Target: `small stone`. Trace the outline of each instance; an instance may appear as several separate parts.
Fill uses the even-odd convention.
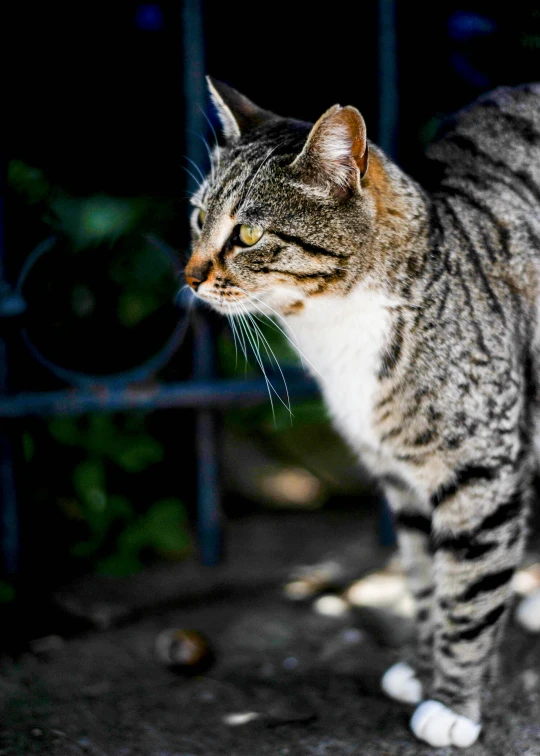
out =
[[[283,668],[289,671],[297,668],[299,663],[298,659],[294,657],[290,656],[285,659],[284,660],[282,664]]]
[[[365,635],[360,629],[356,628],[346,628],[339,634],[345,644],[351,645],[360,643],[365,639]]]
[[[523,686],[526,692],[532,692],[539,687],[540,679],[540,674],[534,670],[525,670],[521,675]]]
[[[313,606],[314,610],[321,615],[333,617],[342,617],[348,612],[349,607],[346,601],[340,597],[332,594],[328,594],[319,597],[314,603]]]
[[[31,733],[32,737],[39,738],[40,738],[43,736],[43,732],[41,729],[37,728],[33,728],[31,731]]]
[[[224,716],[222,720],[224,724],[231,726],[238,726],[243,725],[260,718],[260,714],[256,712],[239,712],[237,713],[231,713]]]
[[[190,675],[200,674],[208,669],[215,659],[214,654],[207,639],[203,634],[196,630],[171,628],[163,631],[156,637],[155,648],[156,656],[161,662],[174,671]]]
[[[347,591],[345,597],[348,602],[354,606],[363,607],[391,608],[397,605],[406,593],[405,580],[403,575],[381,572],[375,572],[360,580],[352,584]]]
[[[307,599],[312,597],[324,590],[328,590],[328,588],[342,577],[343,570],[340,564],[332,560],[311,566],[304,566],[297,568],[294,572],[290,581],[285,584],[283,589],[285,597],[291,600],[299,601]]]

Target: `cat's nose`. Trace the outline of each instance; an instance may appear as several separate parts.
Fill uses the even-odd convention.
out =
[[[185,277],[186,281],[191,288],[196,292],[198,288],[202,282],[201,280],[193,276],[190,276],[186,275]]]
[[[208,278],[211,266],[211,261],[203,259],[196,255],[193,255],[186,267],[184,273],[185,279],[188,285],[196,292],[201,284]]]

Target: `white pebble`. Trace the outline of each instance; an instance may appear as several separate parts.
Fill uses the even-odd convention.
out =
[[[313,607],[316,612],[324,616],[339,617],[347,613],[349,607],[346,601],[338,596],[330,594],[319,597],[314,603]]]
[[[246,724],[258,718],[262,715],[256,712],[242,712],[240,713],[232,713],[224,716],[222,721],[226,724],[230,726],[237,726]]]
[[[374,573],[354,583],[347,591],[347,600],[352,604],[356,606],[391,607],[397,604],[403,597],[406,593],[405,579],[402,575],[382,573]]]

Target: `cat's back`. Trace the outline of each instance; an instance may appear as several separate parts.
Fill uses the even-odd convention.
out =
[[[466,180],[475,184],[476,191],[488,194],[503,191],[507,194],[516,189],[515,197],[520,196],[527,204],[532,201],[540,206],[540,82],[514,87],[501,87],[482,96],[471,105],[460,111],[447,121],[440,137],[427,149],[427,157],[432,170],[432,180],[442,188]]]

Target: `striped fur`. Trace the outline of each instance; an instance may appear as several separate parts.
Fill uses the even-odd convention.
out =
[[[423,189],[399,170],[376,146],[362,142],[362,119],[347,108],[347,130],[327,122],[344,111],[336,105],[314,126],[263,112],[227,88],[214,83],[214,96],[229,139],[214,155],[214,169],[192,201],[208,213],[201,230],[193,218],[193,252],[186,273],[202,281],[196,293],[224,314],[241,307],[282,314],[301,352],[308,357],[339,430],[380,480],[395,512],[404,564],[418,605],[419,667],[428,696],[475,723],[481,721],[480,696],[508,608],[511,578],[523,552],[527,498],[538,453],[533,438],[540,436],[537,374],[540,355],[539,289],[540,247],[540,85],[496,89],[453,118],[442,137],[428,149],[433,181]],[[238,245],[233,234],[240,223],[264,228],[262,241],[247,249]],[[334,182],[332,160],[341,163]]]

